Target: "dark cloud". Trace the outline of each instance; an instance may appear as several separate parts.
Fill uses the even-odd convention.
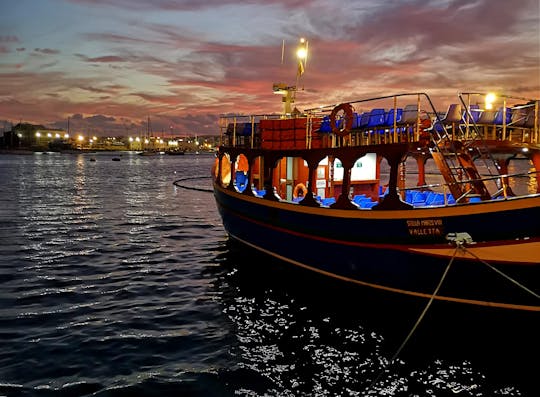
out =
[[[89,57],[81,56],[86,62],[99,63],[108,63],[123,62],[127,61],[122,57],[113,55],[109,55],[107,56],[95,57],[91,58]]]
[[[35,47],[34,52],[47,55],[55,54],[59,54],[60,52],[61,51],[47,48],[36,48]]]

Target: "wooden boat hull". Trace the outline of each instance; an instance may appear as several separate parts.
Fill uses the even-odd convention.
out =
[[[448,264],[453,262],[436,299],[487,306],[540,311],[537,294],[539,289],[540,239],[538,235],[538,220],[540,216],[540,195],[524,198],[454,206],[387,211],[361,210],[357,211],[307,207],[286,202],[277,202],[238,193],[215,184],[214,189],[216,200],[225,228],[231,237],[264,253],[304,268],[347,281],[391,292],[426,298],[431,297]],[[459,249],[445,238],[448,233],[465,233],[471,236],[475,243],[465,244]],[[535,293],[533,294],[493,270],[493,264],[506,275]]]

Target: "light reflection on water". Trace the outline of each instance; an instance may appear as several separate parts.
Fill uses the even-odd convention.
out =
[[[195,395],[296,396],[331,395],[438,395],[443,396],[522,395],[515,377],[490,376],[486,361],[466,353],[454,356],[435,352],[434,347],[447,345],[457,351],[452,333],[443,340],[432,340],[419,333],[418,339],[431,341],[432,357],[418,340],[411,343],[410,352],[390,367],[388,362],[419,312],[401,316],[390,310],[377,313],[374,320],[366,314],[375,306],[370,299],[341,286],[331,286],[308,275],[275,269],[275,263],[229,245],[211,194],[177,188],[171,183],[182,176],[208,176],[213,156],[145,157],[124,153],[119,162],[111,161],[113,154],[99,154],[86,155],[50,155],[12,156],[0,155],[0,171],[4,181],[0,196],[0,341],[0,395]],[[196,183],[209,187],[207,178]]]

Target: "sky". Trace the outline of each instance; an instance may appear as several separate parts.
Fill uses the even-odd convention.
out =
[[[309,56],[295,104],[300,110],[375,96],[409,92],[427,92],[441,110],[457,100],[458,93],[495,91],[532,99],[540,99],[540,0],[144,0],[0,0],[0,129],[9,130],[11,125],[22,121],[66,130],[69,117],[71,132],[102,136],[131,136],[146,131],[149,119],[152,131],[167,135],[218,135],[218,116],[225,113],[260,114],[282,111],[280,97],[272,94],[272,83],[296,84],[296,69],[294,51],[300,37],[309,40]]]

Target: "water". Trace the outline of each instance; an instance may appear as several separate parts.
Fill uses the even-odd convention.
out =
[[[144,157],[124,152],[118,161],[111,161],[116,154],[37,154],[26,156],[0,155],[0,384],[0,396],[335,396],[339,395],[436,396],[527,396],[536,393],[535,370],[526,360],[537,359],[537,316],[505,323],[486,323],[480,314],[444,311],[434,304],[393,365],[388,364],[423,309],[415,305],[396,305],[377,295],[295,270],[229,242],[216,209],[207,176],[214,158],[210,155]],[[188,182],[201,190],[186,190],[172,185],[177,178],[201,176]],[[521,333],[531,331],[526,339]]]

